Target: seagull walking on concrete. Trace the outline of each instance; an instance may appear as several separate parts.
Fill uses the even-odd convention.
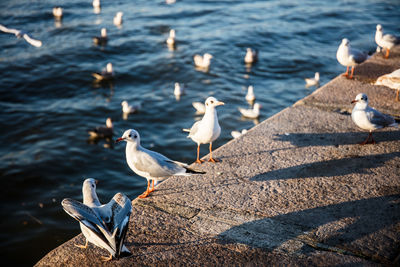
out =
[[[188,138],[190,138],[197,143],[197,156],[196,163],[201,163],[204,161],[199,159],[200,144],[205,144],[210,143],[209,147],[210,155],[209,161],[214,163],[219,160],[212,158],[212,142],[216,140],[219,137],[221,130],[218,119],[216,107],[225,104],[213,97],[208,97],[205,102],[205,106],[206,108],[205,113],[202,119],[193,124],[192,129],[183,129],[184,131],[189,132]]]
[[[14,29],[8,28],[3,25],[0,24],[0,31],[2,31],[6,33],[10,33],[15,35],[16,37],[21,38],[21,37],[25,39],[27,42],[33,46],[37,47],[41,47],[42,46],[42,42],[39,40],[34,39],[29,36],[28,33],[25,32],[21,30]]]
[[[383,34],[383,27],[379,24],[376,26],[375,41],[379,47],[381,47],[386,50],[385,58],[387,58],[389,57],[390,49],[394,47],[395,45],[400,43],[400,38],[390,34]]]
[[[65,212],[78,221],[79,221],[81,230],[86,239],[85,245],[74,245],[80,248],[86,249],[89,242],[101,248],[105,249],[110,253],[109,257],[101,257],[102,261],[109,261],[113,257],[117,258],[130,256],[131,252],[125,247],[124,243],[129,223],[129,218],[132,211],[131,201],[128,197],[121,193],[117,193],[107,204],[101,204],[96,193],[96,180],[89,178],[84,181],[82,189],[83,195],[83,203],[77,201],[69,198],[64,199],[61,203]]]
[[[306,87],[317,86],[319,85],[320,76],[319,72],[316,72],[314,78],[305,78],[306,86]]]
[[[112,138],[113,134],[113,124],[111,118],[107,118],[106,123],[106,125],[98,126],[94,128],[88,130],[88,132],[90,136],[90,138],[94,139],[99,138]]]
[[[137,174],[147,179],[147,190],[138,198],[146,198],[150,193],[154,191],[154,182],[162,181],[173,175],[188,176],[192,174],[204,174],[204,172],[197,171],[189,168],[187,164],[172,160],[159,153],[147,149],[141,146],[139,133],[135,129],[130,129],[125,131],[122,137],[118,138],[116,142],[126,141],[126,160],[130,168]],[[152,186],[150,189],[150,181],[152,181]]]
[[[241,114],[245,117],[249,118],[254,119],[258,118],[260,114],[260,110],[261,106],[259,103],[255,103],[253,106],[253,108],[251,109],[238,108]]]
[[[400,101],[399,95],[400,87],[400,69],[397,69],[391,73],[380,76],[375,83],[375,85],[382,85],[396,90],[396,95],[395,99],[396,101]]]
[[[387,127],[396,127],[399,125],[395,121],[393,117],[382,113],[378,111],[373,108],[368,106],[368,98],[366,94],[360,92],[356,97],[351,103],[356,103],[352,111],[351,117],[354,123],[360,128],[364,130],[368,130],[369,134],[366,140],[359,144],[364,145],[370,143],[374,144],[376,143],[372,136],[372,131],[382,128]]]
[[[367,59],[369,58],[368,54],[356,49],[352,48],[351,49],[350,43],[348,39],[344,38],[341,43],[337,51],[336,57],[337,57],[338,62],[342,65],[347,67],[346,74],[345,72],[344,76],[348,77],[349,67],[352,67],[351,72],[351,74],[349,78],[352,80],[355,67],[363,62]]]

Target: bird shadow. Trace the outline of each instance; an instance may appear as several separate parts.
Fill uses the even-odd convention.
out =
[[[391,153],[374,155],[360,156],[356,155],[337,159],[316,162],[297,165],[295,166],[273,170],[260,174],[249,179],[252,181],[262,181],[282,179],[308,178],[321,177],[328,177],[341,176],[354,173],[365,174],[370,173],[372,169],[383,166],[387,161],[400,156],[400,152],[393,152]]]
[[[400,249],[399,232],[395,230],[400,221],[400,187],[393,187],[387,191],[388,195],[346,202],[303,210],[247,222],[231,228],[218,234],[218,238],[231,243],[241,243],[253,247],[271,250],[277,249],[289,241],[294,240],[301,240],[304,244],[296,253],[303,255],[309,253],[311,247],[330,251],[329,247],[343,249],[343,253],[357,256],[362,255],[363,258],[386,264],[392,264],[398,260],[397,256]],[[392,238],[385,238],[386,234]],[[369,242],[376,242],[376,246]],[[367,247],[361,245],[369,243]]]

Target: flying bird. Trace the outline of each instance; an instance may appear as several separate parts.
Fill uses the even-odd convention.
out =
[[[0,24],[0,31],[2,31],[6,33],[10,33],[15,35],[16,37],[21,38],[21,37],[25,39],[27,42],[33,46],[37,47],[41,47],[42,46],[42,42],[39,40],[34,39],[29,36],[28,33],[25,32],[21,30],[14,29],[8,28],[3,25]]]

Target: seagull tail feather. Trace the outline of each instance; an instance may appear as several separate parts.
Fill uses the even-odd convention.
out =
[[[199,174],[204,174],[207,172],[199,171],[195,170],[185,166],[182,166],[186,169],[186,173]]]

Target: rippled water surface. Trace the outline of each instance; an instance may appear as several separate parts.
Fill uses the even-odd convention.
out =
[[[205,100],[210,94],[227,104],[217,109],[222,132],[214,147],[220,146],[231,139],[230,131],[253,127],[255,121],[242,119],[237,109],[248,105],[244,98],[247,85],[254,85],[257,100],[262,106],[260,122],[312,92],[315,88],[305,88],[303,78],[313,76],[316,71],[320,71],[322,85],[345,70],[335,59],[336,50],[342,38],[349,38],[353,46],[367,51],[375,51],[374,35],[376,23],[382,23],[386,32],[400,33],[399,1],[288,1],[284,0],[260,1],[204,1],[184,0],[170,6],[161,1],[102,0],[101,14],[94,14],[91,1],[3,0],[0,4],[0,23],[12,28],[23,29],[44,42],[42,48],[36,48],[11,35],[0,33],[0,106],[1,158],[0,163],[1,183],[1,252],[4,260],[20,264],[32,265],[52,249],[79,233],[78,224],[61,209],[60,201],[67,196],[81,201],[81,187],[85,176],[99,179],[98,193],[102,201],[107,201],[118,191],[125,192],[132,200],[145,190],[146,180],[134,175],[126,164],[124,144],[111,144],[104,141],[93,143],[87,141],[87,129],[104,123],[107,116],[114,120],[115,137],[119,137],[125,129],[134,128],[140,132],[143,146],[158,151],[173,159],[189,163],[194,161],[196,146],[180,129],[190,127],[196,118],[191,102]],[[94,85],[91,73],[102,69],[108,62],[113,62],[116,76],[114,83]],[[195,71],[192,60],[193,54],[210,52],[214,56],[209,73]],[[248,69],[242,64],[247,46],[260,50],[259,62]],[[142,111],[123,120],[120,102],[142,103]],[[110,40],[104,47],[94,45],[91,38],[99,33],[101,27],[107,27]],[[176,50],[170,51],[165,43],[170,28],[176,29],[178,44]],[[54,22],[51,11],[54,5],[63,6],[65,15],[60,25]],[[184,83],[187,93],[178,102],[173,95],[174,82]],[[112,19],[117,11],[124,11],[122,28],[112,25]],[[205,155],[208,149],[204,145],[200,154]]]

